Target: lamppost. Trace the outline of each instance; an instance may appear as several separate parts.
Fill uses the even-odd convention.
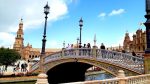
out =
[[[150,74],[150,0],[145,0],[146,4],[146,13],[145,18],[147,19],[145,23],[144,24],[146,28],[146,41],[147,47],[146,45],[147,49],[145,50],[144,59],[144,73],[146,74]]]
[[[83,22],[82,17],[79,21],[80,31],[80,37],[79,48],[83,47],[82,46],[81,43],[82,45],[81,40],[81,32],[83,24]]]
[[[50,7],[48,6],[48,2],[44,8],[44,12],[46,16],[45,15],[45,20],[44,31],[43,35],[42,44],[41,56],[40,59],[41,57],[40,62],[40,69],[42,73],[43,71],[43,66],[42,68],[43,64],[42,66],[43,62],[43,56],[45,56],[45,52],[46,40],[46,33],[47,21],[47,17],[48,19],[47,14],[48,16],[49,12]]]
[[[42,42],[42,48],[40,58],[40,65],[39,63],[40,74],[39,74],[37,79],[36,84],[48,84],[47,76],[44,72],[43,61],[43,56],[45,56],[45,52],[46,40],[46,33],[47,19],[48,17],[47,16],[49,13],[50,6],[49,8],[48,4],[48,2],[44,8],[44,12],[46,16],[45,16],[45,20],[44,31]]]
[[[79,48],[79,38],[77,38],[77,48]]]
[[[96,40],[97,42],[96,38],[96,34],[95,33],[94,40],[94,46],[96,46]]]
[[[45,50],[46,42],[46,32],[47,20],[48,17],[47,16],[49,13],[49,8],[51,7],[48,6],[48,2],[44,8],[44,12],[46,16],[45,15],[45,19],[44,32],[42,42],[42,49],[41,54],[45,54]]]
[[[63,48],[65,48],[65,40],[63,43]]]

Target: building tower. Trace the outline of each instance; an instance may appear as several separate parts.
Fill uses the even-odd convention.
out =
[[[124,50],[129,52],[129,48],[130,42],[131,41],[129,35],[129,33],[127,31],[124,38],[123,46]]]
[[[22,41],[24,41],[23,34],[23,20],[22,18],[19,24],[19,28],[17,32],[17,37],[16,35],[14,46],[13,44],[13,49],[18,50],[16,51],[21,51],[22,50],[24,46],[24,42]]]

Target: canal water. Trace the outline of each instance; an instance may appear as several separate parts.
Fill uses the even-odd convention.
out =
[[[99,74],[94,74],[86,75],[85,81],[92,80],[101,80],[106,79],[113,78],[113,76],[109,74],[105,73],[101,73]],[[35,81],[31,81],[27,82],[21,82],[7,83],[0,83],[3,84],[35,84],[37,82]]]
[[[110,75],[112,74],[106,73],[102,73],[98,74],[95,74],[87,75],[85,79],[86,81],[93,80],[101,80],[113,78],[115,76]]]

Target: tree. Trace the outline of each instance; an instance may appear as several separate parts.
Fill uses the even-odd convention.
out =
[[[0,48],[0,65],[5,65],[5,70],[7,70],[7,66],[10,65],[11,65],[19,59],[21,58],[21,55],[16,51],[12,49],[6,48]]]

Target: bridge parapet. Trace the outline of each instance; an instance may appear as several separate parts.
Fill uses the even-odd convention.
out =
[[[61,51],[54,53],[50,55],[46,56],[43,58],[44,64],[49,63],[53,61],[58,60],[69,58],[73,58],[77,59],[79,58],[92,60],[99,61],[105,63],[106,63],[117,66],[123,68],[130,70],[137,73],[142,74],[144,73],[144,61],[142,55],[140,58],[140,56],[138,57],[130,55],[130,54],[113,51],[111,51],[100,49],[96,49],[92,48],[94,49],[86,48],[75,48],[77,49],[73,48],[75,49],[64,49]],[[38,64],[32,66],[34,69],[38,67],[37,66]],[[101,65],[106,68],[111,69],[110,65],[109,67],[108,67]]]
[[[141,73],[144,73],[144,67],[143,65],[144,61],[142,56],[140,57],[133,56],[129,54],[125,53],[115,52],[116,51],[111,51],[100,49],[96,49],[96,53],[95,55],[97,56],[94,56],[93,51],[94,53],[93,49],[87,48],[80,48],[76,49],[72,49],[64,50],[64,56],[62,56],[62,52],[58,52],[56,53],[45,57],[44,60],[45,63],[49,62],[53,60],[56,60],[66,58],[80,58],[95,59],[99,61],[106,62],[117,65],[122,67],[127,68],[134,71]]]
[[[65,83],[66,84],[150,84],[150,74],[144,74],[146,75],[141,75],[126,77],[121,78],[117,78],[102,80],[97,80],[89,81],[79,82]]]

